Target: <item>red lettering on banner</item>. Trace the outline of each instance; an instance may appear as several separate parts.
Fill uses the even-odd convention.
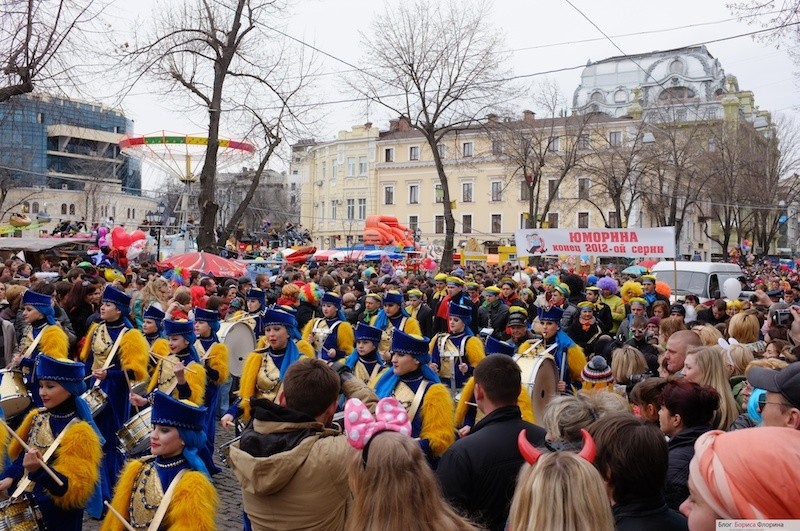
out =
[[[608,242],[617,243],[638,243],[638,237],[635,231],[586,231],[584,232],[569,232],[569,241],[572,243],[604,243]]]

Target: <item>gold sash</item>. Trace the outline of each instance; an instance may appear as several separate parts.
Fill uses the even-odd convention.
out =
[[[28,439],[29,446],[39,449],[42,454],[42,461],[47,463],[57,449],[70,427],[80,419],[76,417],[71,420],[62,430],[57,437],[54,438],[49,421],[50,414],[43,407],[33,420]],[[28,471],[26,471],[10,498],[17,498],[24,492],[31,492],[35,484],[29,477]]]
[[[135,478],[130,498],[129,523],[135,528],[146,528],[153,520],[157,510],[164,496],[164,492],[156,469],[154,456],[143,458],[143,464]]]
[[[279,393],[281,385],[280,372],[280,368],[276,366],[269,354],[266,352],[262,354],[262,363],[256,381],[256,393],[258,398],[264,398],[269,400],[275,402]]]
[[[457,360],[456,366],[460,364],[464,355],[463,351],[465,347],[467,338],[463,338],[460,347],[456,347],[451,338],[451,334],[444,333],[438,336],[436,344],[438,348],[440,361],[438,374],[442,378],[449,378],[453,377],[453,360]]]

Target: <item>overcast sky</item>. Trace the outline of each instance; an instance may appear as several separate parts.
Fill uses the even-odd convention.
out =
[[[509,66],[515,75],[527,75],[557,69],[584,66],[588,60],[595,61],[620,54],[633,54],[705,43],[710,53],[719,60],[726,73],[736,75],[741,89],[754,91],[757,106],[773,112],[793,113],[797,98],[797,83],[793,75],[794,68],[785,51],[756,41],[752,37],[710,42],[761,29],[756,25],[748,25],[735,19],[722,0],[673,0],[666,2],[623,0],[573,0],[574,5],[611,38],[612,42],[564,0],[541,1],[495,0],[492,19],[487,21],[504,33],[506,48],[512,52]],[[351,64],[367,67],[359,50],[359,31],[368,31],[371,19],[384,11],[384,2],[371,0],[297,0],[286,24],[287,33]],[[202,132],[201,125],[188,122],[146,91],[140,90],[146,94],[132,97],[125,102],[125,112],[136,121],[136,133],[145,134],[165,129],[184,132]],[[318,139],[332,139],[338,131],[369,120],[384,129],[388,124],[389,114],[373,106],[368,117],[364,105],[350,104],[326,105],[327,116],[318,123]],[[348,95],[337,74],[318,78],[319,101],[339,100]],[[570,99],[580,80],[581,68],[549,75]],[[329,73],[350,69],[342,63],[328,57],[318,55],[319,71]],[[159,4],[142,2],[140,14]],[[542,76],[526,77],[531,83]],[[134,16],[123,10],[121,17]],[[389,0],[390,5],[398,5],[398,0]],[[527,105],[520,103],[520,111]]]

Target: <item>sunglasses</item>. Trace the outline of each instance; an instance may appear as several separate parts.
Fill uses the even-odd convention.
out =
[[[766,394],[761,394],[758,399],[758,411],[761,412],[767,404],[771,404],[786,407],[790,407],[790,405],[783,402],[770,402],[766,400]]]

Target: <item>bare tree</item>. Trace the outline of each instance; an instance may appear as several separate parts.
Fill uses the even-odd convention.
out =
[[[0,5],[0,65],[5,78],[0,87],[0,102],[7,101],[13,97],[32,92],[36,88],[60,90],[67,86],[78,87],[79,83],[73,82],[72,72],[78,67],[77,57],[85,57],[91,48],[87,44],[87,36],[94,34],[100,29],[99,18],[107,3],[100,0],[4,0]]]
[[[371,36],[361,35],[370,70],[361,72],[357,80],[351,81],[351,87],[358,93],[407,119],[412,127],[422,134],[431,151],[442,189],[445,227],[445,250],[441,263],[442,270],[449,270],[452,265],[452,255],[455,227],[448,178],[438,147],[439,143],[448,133],[471,125],[503,101],[507,88],[502,69],[504,58],[501,33],[489,24],[489,4],[482,1],[463,3],[449,2],[417,2],[404,4],[396,11],[387,11],[372,22]]]
[[[124,56],[134,65],[135,80],[147,76],[161,82],[167,90],[190,96],[192,103],[189,112],[202,110],[206,115],[208,142],[200,175],[199,207],[201,214],[197,243],[199,248],[213,251],[219,243],[215,234],[219,205],[216,198],[216,175],[218,166],[220,131],[226,127],[244,134],[255,129],[241,130],[240,124],[256,124],[263,133],[266,145],[259,159],[257,178],[266,167],[285,131],[293,126],[300,126],[301,115],[293,105],[300,96],[301,90],[310,87],[307,76],[310,63],[299,53],[293,53],[287,45],[282,32],[270,26],[277,24],[286,3],[280,0],[191,0],[180,3],[170,3],[159,16],[152,32],[129,51],[123,49]],[[231,233],[246,209],[251,193],[222,232]],[[259,183],[257,179],[250,188],[254,191]]]
[[[745,23],[762,27],[765,31],[756,37],[763,42],[771,43],[777,47],[783,46],[796,64],[800,64],[800,52],[798,52],[798,44],[800,44],[800,33],[797,28],[800,23],[800,0],[745,0],[726,3],[727,7]]]

